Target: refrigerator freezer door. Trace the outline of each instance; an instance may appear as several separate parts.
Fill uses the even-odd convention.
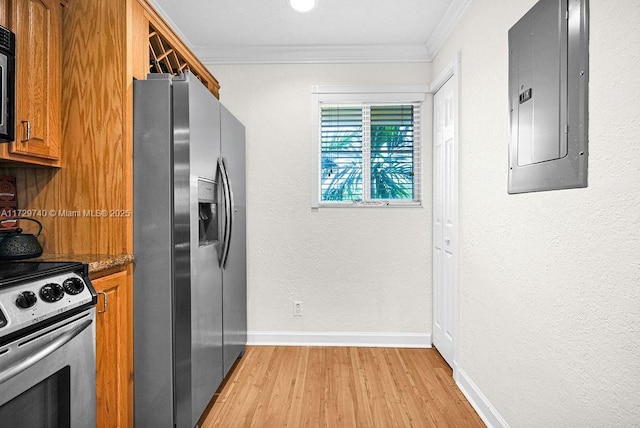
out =
[[[173,422],[174,412],[173,387],[173,318],[172,313],[173,237],[172,174],[171,82],[167,80],[134,80],[134,251],[136,258],[134,269],[134,382],[135,386],[134,403],[134,413],[135,427],[167,426]]]
[[[225,107],[221,105],[221,139],[222,155],[225,164],[232,196],[233,205],[231,207],[233,218],[226,262],[223,272],[223,314],[224,336],[224,374],[226,375],[236,360],[243,352],[246,344],[247,334],[247,296],[246,285],[247,281],[246,264],[246,190],[245,167],[245,128]]]

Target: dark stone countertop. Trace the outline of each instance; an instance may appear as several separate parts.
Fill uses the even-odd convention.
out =
[[[88,264],[90,274],[94,275],[101,272],[122,267],[122,268],[134,262],[134,256],[131,254],[107,255],[59,254],[44,254],[40,257],[32,260],[55,261],[76,261]]]

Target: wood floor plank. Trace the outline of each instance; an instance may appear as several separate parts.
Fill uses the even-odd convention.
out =
[[[369,427],[374,426],[374,421],[370,406],[370,397],[372,396],[371,383],[367,376],[367,367],[362,361],[362,348],[348,348],[348,351],[351,363],[353,380],[351,387],[353,391],[355,414],[358,426],[362,426]]]
[[[343,347],[286,347],[250,346],[219,391],[216,400],[202,420],[201,428],[226,427],[254,427],[259,428],[284,427],[484,427],[483,423],[453,381],[451,369],[434,349],[365,348]]]
[[[319,426],[325,412],[323,400],[316,396],[320,390],[324,395],[325,386],[324,365],[324,348],[310,348],[308,361],[306,371],[304,378],[305,383],[304,390],[303,410],[301,414],[300,426]],[[291,421],[293,422],[291,426],[295,426],[295,421]],[[313,395],[317,399],[310,399]]]
[[[308,363],[309,353],[309,348],[298,348],[295,356],[294,381],[292,384],[292,391],[289,408],[283,426],[294,427],[299,423],[305,410],[305,391],[306,379],[305,375]]]

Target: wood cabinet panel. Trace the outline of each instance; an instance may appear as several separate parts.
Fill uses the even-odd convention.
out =
[[[11,15],[11,28],[16,34],[16,141],[4,146],[2,150],[2,158],[28,163],[55,166],[59,165],[61,130],[60,110],[61,96],[61,59],[62,7],[59,0],[14,0]]]
[[[96,321],[96,359],[97,427],[111,428],[116,427],[129,427],[133,426],[132,409],[132,385],[133,377],[131,348],[132,350],[131,277],[127,271],[123,271],[92,280],[94,286],[99,295],[98,299]]]
[[[128,149],[125,102],[127,82],[125,78],[126,42],[123,27],[127,15],[122,2],[92,1],[71,1],[64,14],[63,63],[63,134],[65,143],[62,155],[63,168],[57,178],[58,196],[58,206],[62,209],[83,213],[78,217],[59,218],[57,226],[70,239],[56,243],[56,252],[63,253],[116,254],[124,252],[123,241],[130,216],[130,206],[125,205],[125,174],[131,154]],[[128,217],[115,214],[128,211]]]
[[[8,16],[7,16],[9,8],[8,5],[8,0],[0,0],[0,25],[5,26],[3,27],[8,27]]]

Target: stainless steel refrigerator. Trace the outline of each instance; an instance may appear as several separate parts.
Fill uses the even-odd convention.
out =
[[[177,77],[164,74],[150,74],[146,80],[134,81],[134,421],[138,427],[194,427],[233,363],[243,353],[246,342],[246,261],[245,128],[193,75],[187,72]]]

